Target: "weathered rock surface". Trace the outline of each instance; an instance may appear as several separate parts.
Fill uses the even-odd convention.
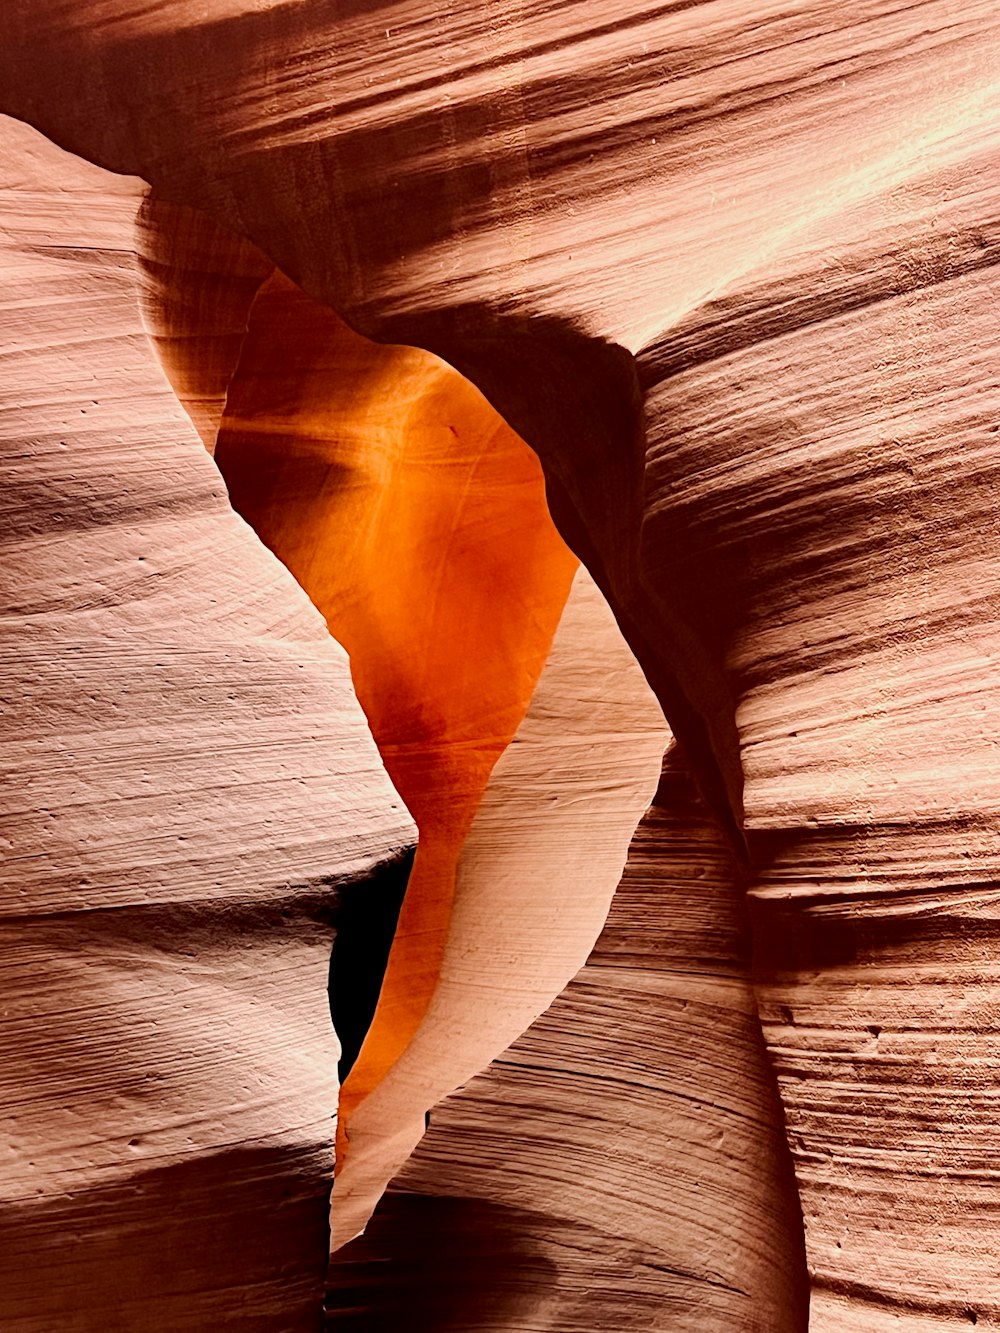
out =
[[[489,1070],[434,1110],[429,1133],[385,1196],[365,1236],[335,1255],[331,1275],[331,1329],[351,1333],[401,1326],[443,1332],[462,1329],[580,1333],[586,1330],[784,1330],[804,1327],[808,1296],[798,1204],[749,976],[750,939],[743,899],[743,877],[715,821],[708,818],[676,749],[668,754],[654,802],[638,830],[604,930],[589,960],[556,1001]]]
[[[186,394],[205,364],[228,386],[213,448],[235,507],[295,574],[351,656],[353,678],[389,772],[418,823],[420,841],[373,1022],[341,1095],[337,1185],[331,1220],[335,1245],[360,1232],[383,1190],[423,1133],[427,1109],[482,1068],[547,1007],[585,959],[603,923],[634,829],[652,795],[667,735],[659,710],[600,594],[583,573],[566,603],[576,565],[547,514],[539,461],[468,382],[427,352],[370,344],[279,274],[262,281],[263,259],[195,213],[148,200],[140,240],[148,277],[147,316],[181,400],[203,421],[214,399]],[[245,337],[220,345],[214,331],[242,307]]]
[[[18,123],[3,121],[0,257],[5,344],[2,415],[3,603],[0,618],[0,685],[4,710],[0,1122],[0,1321],[6,1333],[82,1330],[317,1329],[327,1261],[326,1215],[333,1155],[337,1052],[325,994],[335,913],[342,894],[377,893],[415,832],[385,773],[350,684],[346,659],[289,575],[230,510],[221,480],[163,378],[140,320],[131,236],[142,187],[79,163]]]
[[[328,304],[362,334],[439,353],[477,385],[542,460],[554,520],[608,597],[711,807],[750,866],[757,994],[784,1107],[813,1280],[811,1327],[829,1333],[1000,1326],[995,1133],[996,870],[1000,780],[997,747],[998,390],[995,347],[1000,19],[991,0],[795,5],[782,1],[631,5],[612,14],[591,0],[538,5],[216,0],[211,6],[13,0],[0,19],[2,107],[100,165],[142,176],[173,206],[198,209],[250,240],[313,300]],[[179,391],[208,437],[222,407],[247,292],[236,283],[212,297],[214,351]],[[159,346],[166,366],[177,349],[199,280],[182,288]],[[792,1328],[804,1321],[794,1276],[777,1266],[771,1293]],[[712,1304],[692,1267],[707,1329],[754,1317]],[[748,1211],[726,1236],[730,1259],[760,1242]],[[765,1157],[758,1199],[783,1197],[777,1151]],[[553,1200],[521,1183],[527,1209],[554,1216]],[[561,1052],[540,1082],[559,1078]]]

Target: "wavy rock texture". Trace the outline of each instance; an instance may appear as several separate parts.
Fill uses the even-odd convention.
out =
[[[151,198],[144,207],[140,241],[147,280],[147,316],[180,398],[196,418],[217,400],[185,392],[205,365],[228,385],[215,451],[234,505],[294,573],[351,654],[353,677],[390,774],[417,820],[421,838],[373,1023],[343,1090],[333,1240],[341,1244],[361,1230],[386,1185],[422,1135],[426,1110],[486,1065],[546,1007],[585,959],[603,923],[633,830],[651,798],[667,736],[661,715],[598,591],[583,574],[565,605],[576,563],[551,525],[538,460],[466,381],[427,352],[371,345],[278,274],[251,295],[243,274],[266,269],[208,219]],[[216,339],[237,303],[244,310],[245,336],[237,346]]]
[[[387,762],[421,818],[421,850],[438,876],[414,869],[373,1036],[390,1045],[394,1061],[369,1057],[353,1131],[344,1136],[334,1239],[353,1236],[423,1130],[425,1109],[487,1063],[544,1008],[581,964],[600,929],[635,826],[649,800],[667,737],[659,711],[598,591],[582,574],[563,613],[576,564],[548,519],[537,460],[464,380],[426,354],[366,345],[250,253],[198,219],[172,209],[169,237],[145,204],[146,283],[182,268],[178,299],[160,306],[186,333],[152,339],[205,436],[218,424],[231,493],[351,645],[358,684]],[[217,795],[211,818],[225,812],[211,887],[189,883],[185,860],[125,876],[113,848],[135,840],[123,773],[95,781],[83,817],[100,808],[108,833],[101,887],[79,904],[56,882],[28,944],[13,932],[15,1040],[32,1040],[38,1055],[17,1069],[10,1100],[26,1102],[10,1133],[16,1157],[45,1155],[46,1206],[12,1197],[8,1259],[19,1276],[2,1308],[16,1328],[139,1326],[154,1301],[166,1328],[315,1326],[327,1239],[322,1207],[331,1162],[290,1118],[319,1105],[324,1130],[336,1101],[336,1042],[321,1008],[333,923],[356,917],[334,885],[358,879],[350,844],[321,843],[324,866],[299,888],[248,884],[227,859],[255,849],[251,831]],[[147,392],[174,428],[178,486],[202,467],[216,514],[244,543],[238,574],[259,601],[287,613],[288,585],[227,514],[216,474],[197,457],[141,337],[127,227],[140,193],[130,182],[107,205],[104,173],[83,167],[11,122],[9,135],[38,175],[7,190],[29,256],[38,248],[34,210],[45,210],[45,252],[25,280],[63,256],[67,214],[89,219],[71,251],[116,266],[115,305],[100,317],[135,347],[113,378],[99,342],[94,377],[138,433],[161,421],[135,404]],[[110,665],[123,651],[104,621],[119,615],[151,637],[159,670],[188,655],[211,641],[212,577],[234,559],[196,531],[204,595],[178,588],[142,616],[123,595],[89,626],[93,675],[115,705]],[[225,734],[213,693],[189,695],[172,711],[173,680],[139,693],[126,763],[150,766],[147,821],[180,797],[174,818],[186,829],[184,733]],[[135,534],[105,459],[120,461],[128,442],[99,431],[91,444],[92,476],[73,458],[103,512],[76,514],[77,541],[100,547],[110,579],[130,569]],[[94,594],[85,572],[63,594],[70,625],[46,602],[57,566],[50,558],[21,583],[22,621],[44,626],[50,651],[76,651],[73,627]],[[103,1020],[79,1045],[36,1033],[45,1005],[23,999],[24,978],[46,977],[48,1005],[62,1001],[73,972]],[[333,712],[313,744],[338,756],[337,822],[363,847],[365,785]],[[298,819],[329,819],[296,754],[296,716],[271,705],[267,740],[303,804]],[[46,1098],[30,1088],[40,1075],[57,1096],[67,1067],[77,1099],[99,1090],[112,1109],[90,1115],[71,1100],[64,1114],[86,1124],[86,1151],[59,1139]],[[30,805],[8,812],[22,861],[50,870],[74,835],[73,810],[56,809],[61,844],[38,852]],[[40,741],[65,746],[68,691],[56,674]],[[57,1257],[68,1229],[96,1236],[70,1259],[93,1298],[78,1301]],[[220,1077],[218,1062],[280,1094],[271,1116]],[[293,832],[283,810],[242,779],[270,837]],[[71,785],[96,746],[102,711],[98,705],[66,770]],[[169,1085],[156,1044],[138,1040],[145,1011],[173,1054]],[[157,519],[165,535],[189,540],[168,491]],[[13,674],[7,683],[24,732],[34,694]],[[242,692],[262,687],[260,649],[240,661]],[[72,412],[72,383],[50,371],[54,411]],[[52,337],[32,306],[18,321],[22,339]],[[23,402],[46,369],[30,362],[11,387]],[[405,674],[420,607],[428,616],[424,647]],[[512,919],[501,958],[494,957],[497,905]],[[384,421],[358,424],[357,397],[380,404]],[[227,396],[197,392],[212,381],[185,373],[201,364]],[[243,1042],[213,1042],[231,1025],[249,1028]],[[332,686],[343,690],[343,662],[331,648]],[[232,291],[254,317],[240,334]],[[385,815],[407,833],[399,802],[389,798]],[[311,1205],[293,1214],[289,1176]],[[293,679],[288,706],[304,706],[305,685]],[[12,245],[6,272],[20,278],[21,252]],[[454,548],[431,560],[442,527]],[[280,1151],[257,1154],[282,1124]],[[44,454],[29,450],[21,461],[44,472]],[[167,846],[196,840],[167,826]],[[87,217],[104,207],[109,238]],[[241,695],[228,681],[228,711],[238,713]],[[369,888],[394,903],[385,875]],[[195,819],[206,774],[195,768]],[[224,626],[246,609],[212,611]],[[252,736],[239,737],[252,773]],[[156,1094],[130,1092],[153,1078]],[[37,1279],[23,1280],[29,1252]],[[22,1117],[38,1121],[27,1142]],[[490,774],[508,739],[510,756]],[[304,353],[286,354],[295,333]],[[36,744],[20,762],[41,761]],[[487,1022],[469,1020],[487,1002]],[[483,626],[470,625],[477,598]]]
[[[743,877],[715,821],[708,818],[676,748],[668,754],[654,802],[636,833],[605,929],[587,963],[556,1001],[492,1067],[432,1112],[430,1131],[381,1203],[365,1236],[333,1257],[330,1328],[357,1333],[402,1325],[419,1330],[615,1330],[794,1329],[805,1325],[808,1290],[797,1201],[749,975],[750,940],[743,899]]]
[[[290,577],[231,512],[218,476],[161,376],[140,320],[130,238],[140,189],[69,158],[23,126],[4,122],[2,215],[5,328],[13,332],[5,359],[3,693],[9,728],[4,756],[3,987],[3,1189],[0,1256],[3,1328],[14,1333],[149,1327],[192,1330],[316,1328],[327,1263],[326,1219],[337,1095],[337,1044],[326,1010],[326,980],[337,905],[349,895],[386,893],[414,830],[384,771],[349,682],[346,659]]]
[[[961,1329],[1000,1323],[995,1176],[995,919],[997,826],[997,390],[994,322],[998,203],[997,9],[989,0],[790,5],[787,0],[628,5],[612,14],[589,0],[537,5],[287,2],[135,6],[124,0],[13,0],[0,21],[3,107],[94,162],[147,179],[166,201],[199,209],[250,240],[296,284],[365,335],[435,351],[468,376],[542,459],[552,517],[602,589],[663,707],[706,799],[750,869],[756,990],[783,1103],[813,1278],[811,1327],[822,1332]],[[237,281],[217,303],[217,360],[178,391],[217,420],[247,293]],[[754,1317],[708,1300],[710,1266],[684,1268],[719,1330]],[[772,1290],[789,1328],[804,1326],[795,1278],[776,1268]],[[746,1213],[724,1244],[735,1269],[760,1238]],[[783,1165],[763,1155],[759,1199],[782,1197]],[[544,1189],[513,1205],[498,1184],[498,1206],[551,1215]],[[535,1309],[536,1324],[559,1329],[563,1313]]]
[[[987,146],[995,118],[995,9],[990,0],[933,0],[901,7],[874,0],[845,16],[830,2],[802,9],[782,3],[637,4],[611,17],[590,0],[540,6],[463,4],[427,13],[419,0],[369,6],[315,0],[193,9],[179,1],[150,10],[114,0],[98,5],[18,0],[5,16],[5,107],[88,158],[143,176],[175,200],[207,209],[249,236],[309,293],[326,300],[363,333],[436,350],[475,381],[548,465],[559,526],[607,591],[714,805],[732,825],[742,816],[738,740],[725,666],[692,626],[678,581],[661,579],[658,558],[642,541],[644,463],[639,388],[629,349],[643,364],[657,346],[751,273],[767,279],[789,255],[805,249],[840,273],[828,241],[856,208],[897,194]]]

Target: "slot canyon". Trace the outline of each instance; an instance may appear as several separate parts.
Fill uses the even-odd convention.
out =
[[[0,716],[4,720],[0,848],[0,1333],[946,1333],[1000,1327],[1000,680],[1000,12],[992,0],[443,0],[5,0],[0,17]]]

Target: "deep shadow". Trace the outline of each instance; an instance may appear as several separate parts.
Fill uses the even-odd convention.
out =
[[[330,1272],[327,1333],[384,1333],[385,1329],[409,1333],[452,1333],[472,1329],[518,1329],[532,1327],[532,1313],[553,1287],[557,1270],[530,1239],[538,1219],[531,1213],[482,1199],[415,1194],[391,1190],[382,1200],[365,1233],[336,1254]]]
[[[341,1044],[341,1055],[338,1067],[340,1082],[344,1081],[354,1064],[374,1016],[399,915],[412,867],[414,853],[411,849],[402,859],[382,865],[372,877],[341,889],[334,922],[336,929],[331,955],[328,989],[331,1017]]]
[[[951,964],[956,956],[990,958],[1000,940],[1000,922],[988,906],[997,885],[960,853],[964,840],[977,837],[983,822],[976,817],[959,817],[907,827],[891,823],[849,824],[748,831],[756,885],[771,892],[750,894],[748,902],[753,938],[754,973],[759,981],[785,973],[874,964]],[[949,862],[922,871],[929,849],[950,839],[955,850]],[[901,874],[900,865],[915,865],[915,870]]]
[[[0,1327],[7,1333],[149,1333],[159,1329],[182,1333],[217,1333],[224,1328],[245,1333],[275,1333],[276,1329],[320,1330],[328,1244],[328,1203],[332,1157],[327,1143],[299,1146],[285,1144],[198,1155],[178,1165],[136,1172],[127,1181],[48,1199],[26,1200],[0,1206],[0,1247],[7,1273],[19,1275],[0,1291]]]

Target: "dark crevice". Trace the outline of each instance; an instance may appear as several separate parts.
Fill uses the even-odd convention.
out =
[[[345,1080],[357,1058],[374,1016],[401,907],[413,862],[414,853],[411,849],[399,860],[380,867],[372,877],[341,892],[329,972],[328,993],[331,1017],[341,1044],[341,1055],[338,1068],[341,1084]]]

